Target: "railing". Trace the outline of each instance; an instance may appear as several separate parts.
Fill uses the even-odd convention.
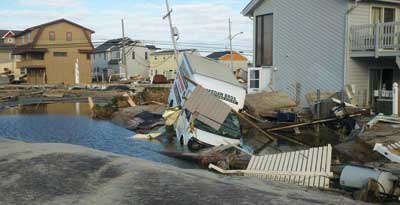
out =
[[[373,50],[376,52],[383,49],[396,49],[400,48],[400,22],[388,22],[386,23],[369,24],[361,25],[355,25],[351,26],[350,31],[350,49],[353,51],[360,51]]]
[[[45,67],[45,63],[44,60],[24,60],[20,62],[17,62],[17,68],[29,68],[29,67],[33,68],[42,67],[44,68]]]

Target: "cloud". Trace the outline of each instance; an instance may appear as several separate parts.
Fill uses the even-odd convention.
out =
[[[54,8],[71,7],[78,7],[82,6],[83,2],[82,0],[19,0],[16,2],[20,5],[25,6],[36,7],[40,7],[42,6]]]
[[[17,0],[22,6],[18,9],[0,9],[0,16],[3,21],[0,21],[0,28],[9,29],[23,29],[35,25],[61,18],[66,18],[96,31],[93,37],[94,41],[103,41],[108,39],[121,37],[121,18],[125,19],[125,30],[126,36],[136,39],[143,40],[150,40],[149,43],[159,42],[159,46],[170,47],[170,35],[168,21],[162,19],[166,12],[164,1],[160,0],[155,1],[149,0],[135,0],[134,4],[117,1],[111,5],[109,1],[71,0],[33,0],[27,1]],[[250,51],[252,47],[252,21],[239,13],[242,7],[249,0],[234,0],[229,4],[222,0],[194,0],[190,1],[182,1],[170,2],[173,11],[172,15],[174,24],[180,30],[180,47],[188,47],[196,45],[204,50],[221,50],[228,46],[228,18],[232,19],[232,33],[245,32],[237,37],[233,42],[234,48],[239,50]],[[51,7],[54,9],[42,8],[35,3],[41,4],[44,7]]]

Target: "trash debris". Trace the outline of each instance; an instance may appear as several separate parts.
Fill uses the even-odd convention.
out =
[[[314,148],[307,150],[270,155],[258,156],[252,156],[246,170],[224,170],[210,163],[209,168],[217,171],[223,174],[229,174],[260,177],[272,180],[296,184],[302,186],[324,188],[329,188],[330,177],[333,177],[333,173],[330,171],[331,165],[332,147],[329,145],[324,147]]]
[[[297,106],[295,102],[289,98],[289,96],[284,92],[279,91],[273,92],[268,92],[264,91],[264,92],[254,94],[250,94],[246,96],[245,105],[247,108],[249,113],[257,117],[266,117],[270,116],[270,112],[273,111],[278,111],[283,108],[292,108]]]
[[[141,134],[139,133],[133,136],[132,138],[135,139],[147,139],[149,140],[154,139],[158,137],[159,137],[166,132],[166,130],[165,126],[163,126],[161,127],[156,130],[154,130],[146,134]]]
[[[376,143],[373,150],[378,152],[393,162],[395,162],[400,163],[400,141],[398,142],[385,146],[379,143]]]
[[[399,178],[391,173],[383,171],[377,169],[373,169],[365,167],[353,166],[346,166],[341,173],[340,178],[340,183],[344,188],[361,189],[365,187],[369,183],[369,179],[373,179],[379,185],[378,188],[379,192],[383,194],[391,195],[395,194],[399,196],[400,187],[396,187]]]

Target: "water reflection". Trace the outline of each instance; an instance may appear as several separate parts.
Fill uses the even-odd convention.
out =
[[[158,162],[165,163],[185,168],[196,168],[196,166],[190,163],[168,157],[158,152],[165,150],[176,150],[183,149],[176,142],[163,138],[158,141],[150,141],[133,139],[132,137],[135,133],[129,130],[119,127],[108,121],[96,120],[92,120],[89,116],[91,114],[87,103],[65,103],[63,104],[43,104],[32,106],[23,106],[7,109],[0,114],[0,137],[4,137],[12,139],[30,142],[47,143],[64,143],[80,145],[109,152],[137,157]]]
[[[42,115],[45,114],[60,115],[64,115],[71,116],[69,115],[84,116],[90,116],[91,112],[88,103],[81,103],[77,102],[79,103],[67,103],[47,104],[43,104],[19,106],[6,109],[1,113],[0,114],[3,115],[25,115],[38,114]]]

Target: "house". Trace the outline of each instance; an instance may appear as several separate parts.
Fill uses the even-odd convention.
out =
[[[91,65],[90,54],[94,49],[91,40],[91,35],[95,32],[87,28],[65,19],[60,19],[26,29],[15,36],[16,40],[16,46],[13,51],[13,55],[18,55],[22,59],[17,64],[17,69],[26,70],[27,76],[27,82],[30,84],[86,84],[91,83]]]
[[[253,19],[254,24],[254,56],[253,60],[256,67],[261,67],[272,70],[273,86],[274,90],[282,90],[287,92],[294,98],[296,94],[303,96],[307,93],[319,89],[323,91],[341,91],[346,85],[350,84],[357,98],[357,104],[361,106],[372,106],[389,101],[392,84],[399,81],[400,76],[399,67],[400,45],[398,28],[400,28],[400,2],[392,0],[297,0],[253,0],[243,9],[242,14]],[[257,85],[261,79],[254,72],[253,86]],[[296,84],[300,85],[300,93],[296,92]],[[301,104],[305,105],[304,97]]]
[[[150,45],[144,45],[144,43],[140,41],[135,41],[128,38],[120,38],[116,39],[109,40],[102,44],[98,46],[93,54],[92,53],[93,79],[100,81],[106,79],[110,76],[120,76],[121,78],[125,77],[125,68],[123,64],[122,56],[123,52],[123,48],[125,48],[126,63],[126,67],[128,74],[128,78],[139,75],[145,78],[148,76],[149,66],[149,55],[158,49],[157,47]]]
[[[231,52],[229,51],[221,51],[219,52],[214,52],[208,55],[207,57],[215,60],[229,66],[230,68],[231,64],[231,59],[232,61],[232,70],[235,74],[238,70],[242,70],[247,71],[248,65],[248,60],[246,57],[239,53],[234,51],[232,53],[232,59],[231,56]]]
[[[174,54],[174,50],[162,50],[160,51],[154,52],[150,54],[150,71],[149,76],[151,80],[153,79],[155,75],[163,75],[165,76],[167,80],[171,80],[175,79],[177,67],[178,67],[177,62],[177,61]],[[182,49],[178,52],[181,53],[199,54],[196,49]]]
[[[14,75],[15,78],[19,79],[20,75],[20,70],[16,68],[16,63],[19,59],[12,55],[12,51],[15,46],[15,35],[19,34],[22,31],[10,30],[0,30],[0,74],[4,73],[8,73],[12,75]]]

